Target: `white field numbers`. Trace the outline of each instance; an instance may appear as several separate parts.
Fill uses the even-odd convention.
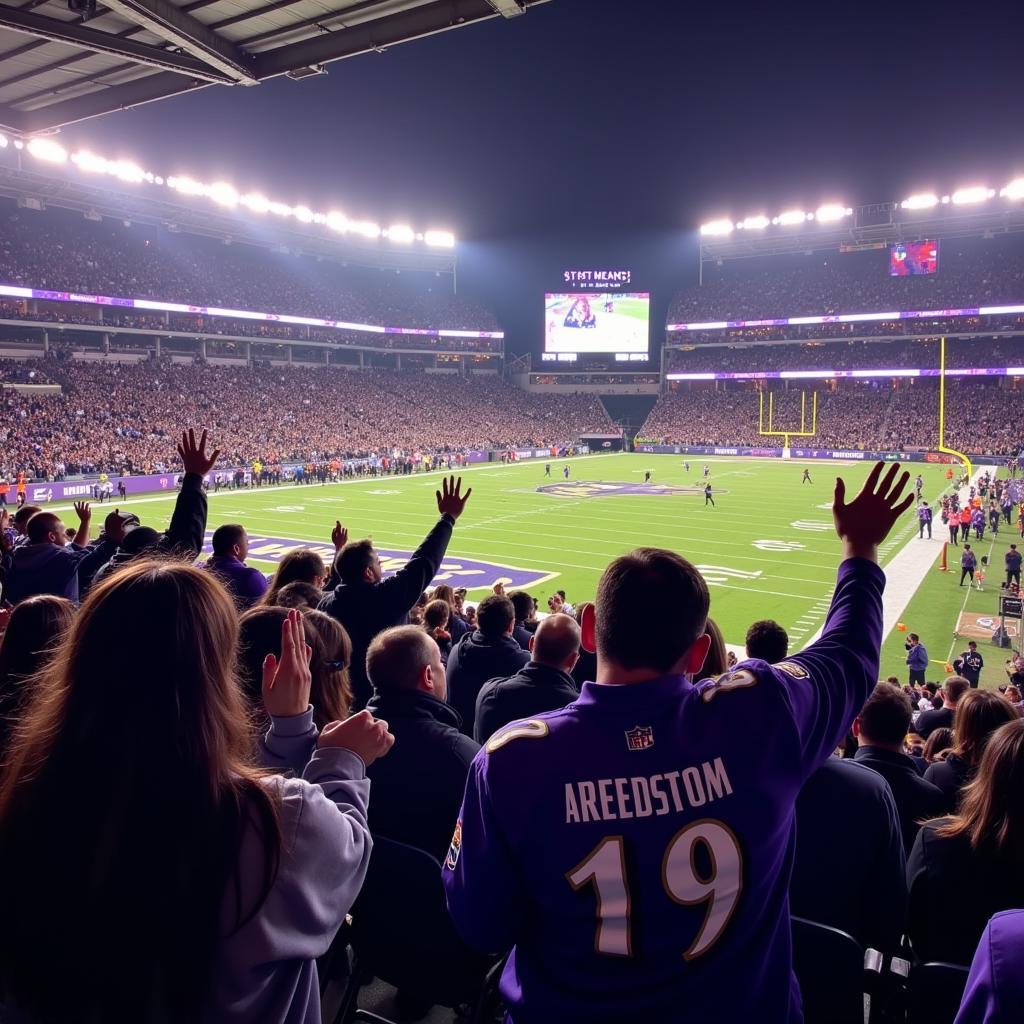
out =
[[[668,844],[662,860],[661,880],[664,890],[671,899],[684,906],[706,904],[703,922],[691,945],[682,955],[686,962],[700,957],[713,947],[724,931],[738,904],[742,888],[742,855],[734,832],[722,823],[711,819],[701,819],[681,829]],[[596,891],[598,920],[595,942],[596,953],[629,958],[632,954],[630,914],[631,902],[626,866],[625,839],[621,836],[611,836],[602,840],[566,877],[574,891],[591,884]],[[697,843],[706,847],[711,872],[704,878],[698,872],[694,854]]]

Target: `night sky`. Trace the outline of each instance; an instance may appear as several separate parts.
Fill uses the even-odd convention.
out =
[[[1018,34],[997,13],[930,5],[702,5],[673,0],[555,0],[511,21],[500,19],[328,65],[330,74],[298,83],[283,78],[252,88],[213,88],[66,128],[66,139],[108,155],[130,156],[151,169],[229,181],[241,188],[377,221],[449,228],[460,238],[460,284],[489,297],[514,333],[540,327],[538,294],[568,265],[628,266],[658,293],[653,314],[661,317],[673,285],[691,282],[696,269],[695,227],[715,215],[743,216],[838,198],[853,205],[982,181],[997,186],[1024,171],[1024,140],[1020,128],[1021,77]]]

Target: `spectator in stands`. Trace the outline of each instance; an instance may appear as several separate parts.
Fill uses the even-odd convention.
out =
[[[449,613],[447,629],[450,635],[449,647],[458,643],[462,636],[471,631],[470,627],[460,613],[455,591],[449,584],[442,584],[435,588],[432,595],[433,599],[445,601],[449,607]],[[448,652],[442,651],[446,659]]]
[[[352,705],[352,694],[350,676],[352,649],[351,641],[343,626],[330,616],[313,608],[302,613],[306,632],[316,636],[318,643],[311,644],[310,671],[312,680],[311,687],[311,699],[314,709],[314,724],[323,731],[331,722],[343,720],[349,716]]]
[[[323,587],[327,579],[328,573],[320,554],[309,548],[299,548],[287,552],[282,558],[262,598],[262,603],[269,605],[279,604],[278,597],[281,590],[289,584],[298,581],[312,585],[319,590]]]
[[[515,621],[512,636],[523,650],[530,650],[530,639],[537,627],[537,623],[534,617],[535,604],[532,595],[522,590],[517,590],[507,594],[513,605],[515,616]],[[525,623],[532,622],[533,630],[529,629]]]
[[[310,583],[297,580],[283,586],[276,594],[274,603],[278,606],[283,608],[316,609],[324,597],[321,589]]]
[[[397,740],[393,753],[370,770],[373,794],[370,813],[371,831],[423,849],[441,861],[445,854],[458,813],[469,767],[480,746],[460,731],[458,715],[446,702],[446,676],[437,645],[420,627],[398,626],[379,633],[371,643],[367,655],[367,670],[374,692],[368,710],[386,721]]]
[[[496,677],[513,675],[530,661],[530,654],[522,649],[511,636],[515,621],[513,604],[507,597],[491,594],[479,603],[477,610],[477,628],[466,636],[452,649],[447,661],[447,685],[449,702],[460,716],[462,731],[468,735],[473,734],[478,694],[486,681]]]
[[[1024,906],[1024,878],[1019,869],[1024,834],[1024,720],[1018,719],[999,728],[989,740],[975,778],[964,791],[959,812],[954,816],[927,822],[922,828],[908,861],[909,906],[907,931],[918,959],[968,965],[989,918],[998,911]]]
[[[103,533],[92,546],[89,554],[81,563],[78,570],[80,597],[84,598],[92,584],[94,578],[99,569],[115,555],[120,544],[124,541],[127,531],[140,525],[139,517],[134,513],[121,514],[118,508],[105,517]]]
[[[571,673],[574,683],[579,691],[585,682],[596,680],[597,674],[597,660],[595,651],[583,645],[583,640],[581,631],[581,645],[578,659]],[[579,602],[576,606],[575,620],[581,627],[585,616],[594,614],[594,607],[592,602]]]
[[[942,813],[954,813],[958,808],[963,788],[973,778],[992,733],[1002,725],[1017,718],[1017,713],[1000,694],[987,690],[971,690],[958,701],[954,730],[956,743],[943,760],[930,765],[925,773],[925,779],[942,790],[945,801]]]
[[[452,637],[448,629],[449,621],[453,615],[450,607],[446,601],[434,599],[428,602],[423,610],[422,624],[425,631],[437,645],[441,653],[442,661],[445,665],[452,646]]]
[[[793,852],[793,809],[802,784],[833,752],[877,678],[882,619],[877,548],[914,497],[900,498],[910,476],[893,467],[880,482],[883,465],[877,464],[859,495],[847,505],[842,481],[836,487],[834,518],[846,552],[822,639],[777,668],[751,662],[726,676],[695,685],[688,678],[700,670],[710,642],[704,631],[709,607],[708,587],[696,568],[673,552],[644,548],[612,561],[599,582],[595,615],[584,618],[583,636],[597,644],[598,676],[569,707],[533,723],[513,723],[492,736],[471,767],[460,817],[443,871],[450,913],[463,938],[482,951],[512,950],[500,987],[511,1019],[585,1020],[590,1024],[636,1020],[763,1020],[784,1021],[800,1015],[791,970],[787,895]],[[651,865],[627,874],[625,864]]]
[[[784,628],[772,619],[756,621],[748,629],[745,640],[747,658],[764,660],[770,664],[774,664],[785,659],[788,652],[789,637]]]
[[[491,679],[483,685],[476,700],[474,737],[478,743],[484,743],[499,729],[513,720],[533,718],[545,712],[557,710],[577,699],[578,691],[571,674],[579,655],[580,645],[580,628],[574,618],[564,614],[556,614],[544,619],[530,639],[530,661],[513,675]]]
[[[405,624],[410,609],[436,574],[446,551],[455,524],[472,492],[471,488],[461,495],[461,478],[443,478],[442,490],[436,492],[437,509],[441,517],[404,567],[387,579],[383,579],[380,559],[370,540],[347,542],[338,553],[334,567],[341,582],[324,597],[319,608],[337,619],[346,629],[353,643],[351,678],[354,709],[365,707],[372,693],[365,666],[366,652],[374,636],[391,626]]]
[[[315,958],[326,951],[363,882],[370,851],[364,771],[392,742],[384,726],[365,715],[296,736],[295,722],[309,707],[309,675],[300,635],[286,622],[281,655],[270,662],[263,697],[273,723],[266,744],[302,746],[303,760],[318,746],[299,778],[260,775],[247,760],[249,726],[234,676],[238,614],[223,588],[207,573],[183,564],[139,561],[94,588],[60,651],[38,683],[49,699],[32,706],[12,745],[0,785],[0,976],[6,1006],[32,1020],[199,1019],[249,1021],[319,1019]],[[102,772],[103,785],[81,786],[83,773]],[[53,965],[60,964],[61,983],[54,984]],[[110,672],[112,655],[124,670]]]
[[[789,893],[791,913],[841,930],[853,936],[862,946],[884,951],[898,951],[904,925],[906,906],[905,853],[899,814],[888,784],[877,773],[852,760],[829,759],[803,785],[796,803],[796,853]]]
[[[124,537],[111,559],[97,570],[93,578],[93,587],[145,553],[151,556],[172,555],[192,560],[199,555],[204,542],[208,508],[203,479],[215,463],[219,455],[219,449],[206,453],[207,433],[204,429],[197,443],[193,428],[183,432],[177,450],[184,472],[168,529],[162,535],[152,528],[138,525],[125,527]]]
[[[10,567],[4,577],[4,598],[13,605],[34,595],[53,594],[77,603],[79,599],[78,571],[83,560],[89,555],[88,534],[91,513],[88,502],[77,502],[75,508],[79,523],[74,541],[68,542],[65,525],[55,513],[42,511],[37,513],[28,521],[26,529],[27,543],[15,548],[12,554]]]
[[[919,716],[914,726],[914,731],[926,741],[933,730],[939,728],[953,728],[956,710],[959,702],[971,687],[969,681],[959,676],[948,676],[941,690],[942,706],[937,709],[923,711]]]
[[[74,606],[68,599],[49,595],[41,595],[28,598],[18,604],[11,614],[0,644],[0,762],[3,761],[11,730],[17,722],[31,697],[32,678],[46,666],[73,621]]]
[[[972,961],[964,995],[955,1024],[1011,1024],[1020,1006],[1024,1005],[1024,973],[1021,969],[1021,959],[1024,948],[1024,910],[1017,909],[999,912],[992,917],[986,926]]]
[[[925,745],[923,755],[926,762],[930,765],[941,760],[954,744],[954,734],[951,728],[942,727],[932,730]]]
[[[853,732],[860,744],[853,759],[877,772],[889,783],[899,814],[905,850],[909,853],[918,830],[920,820],[942,814],[945,804],[942,791],[921,777],[914,762],[904,751],[904,741],[910,726],[912,713],[909,700],[903,692],[887,684],[880,684],[873,691],[853,723]]]
[[[716,677],[728,671],[728,655],[723,636],[720,629],[710,617],[706,622],[705,631],[711,642],[703,664],[700,670],[694,677],[694,682]]]
[[[248,554],[248,534],[241,524],[223,524],[214,531],[212,538],[212,554],[203,567],[212,572],[220,579],[240,609],[245,610],[259,602],[269,588],[265,574],[244,564]]]

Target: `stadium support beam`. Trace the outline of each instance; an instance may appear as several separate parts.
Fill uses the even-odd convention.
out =
[[[260,80],[303,68],[372,51],[379,51],[385,47],[468,25],[498,16],[489,0],[435,0],[377,19],[322,33],[312,38],[259,53],[255,56],[256,74]]]
[[[27,134],[73,123],[114,111],[126,109],[160,99],[208,86],[210,82],[197,78],[191,80],[169,72],[165,72],[133,80],[127,83],[77,97],[18,115],[20,123],[14,127]]]
[[[0,6],[0,27],[98,53],[121,57],[136,64],[144,65],[168,72],[200,78],[212,83],[233,83],[235,79],[210,67],[208,63],[187,54],[179,54],[110,33],[89,28],[80,23],[62,21],[42,16],[28,10]]]
[[[104,7],[123,16],[141,27],[163,38],[213,69],[241,84],[257,84],[252,71],[252,58],[181,8],[175,6],[167,0],[103,0]]]
[[[488,0],[488,2],[495,12],[506,18],[514,17],[525,13],[526,7],[517,0]]]

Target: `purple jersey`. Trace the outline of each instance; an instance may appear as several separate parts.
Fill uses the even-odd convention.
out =
[[[515,1024],[624,1021],[787,1022],[801,1019],[799,992],[791,971],[788,887],[794,852],[794,805],[803,782],[837,747],[878,678],[884,574],[872,562],[852,558],[843,563],[823,636],[810,648],[777,665],[748,660],[731,672],[695,685],[676,675],[630,685],[585,684],[578,700],[561,710],[511,724],[492,736],[471,767],[460,819],[443,871],[451,915],[466,940],[482,950],[500,952],[514,946],[500,988]]]

